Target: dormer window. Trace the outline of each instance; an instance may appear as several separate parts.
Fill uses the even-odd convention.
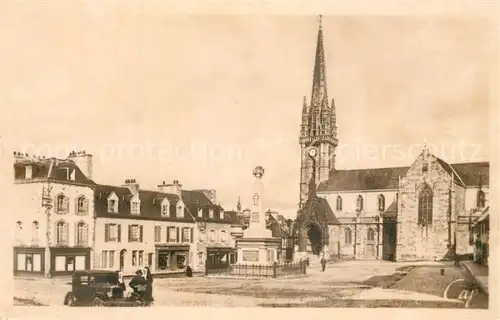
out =
[[[176,216],[177,218],[181,218],[184,217],[184,204],[180,199],[176,206]]]
[[[117,194],[112,193],[108,199],[108,212],[111,213],[118,213],[118,199],[116,195]]]
[[[137,215],[140,214],[140,203],[137,201],[132,201],[131,204],[131,214]]]
[[[164,217],[168,217],[170,213],[170,203],[167,198],[163,198],[165,199],[161,202],[161,216]]]

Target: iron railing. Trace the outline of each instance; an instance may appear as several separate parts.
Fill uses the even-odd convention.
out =
[[[304,275],[306,274],[306,264],[303,262],[282,262],[278,263],[276,262],[272,264],[259,265],[245,264],[236,264],[214,265],[206,264],[205,271],[205,275],[225,276],[246,277],[274,278],[291,276]]]

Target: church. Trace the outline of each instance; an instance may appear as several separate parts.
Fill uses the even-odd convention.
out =
[[[335,99],[329,101],[328,96],[326,72],[326,61],[323,42],[323,31],[320,23],[317,39],[311,99],[308,103],[304,96],[299,142],[301,147],[300,198],[297,222],[299,235],[298,250],[300,254],[323,254],[340,259],[379,259],[397,261],[437,260],[451,258],[455,252],[459,255],[471,253],[473,240],[472,221],[489,209],[489,162],[448,163],[436,156],[426,147],[409,166],[362,169],[337,170],[335,166],[335,154],[338,144]]]

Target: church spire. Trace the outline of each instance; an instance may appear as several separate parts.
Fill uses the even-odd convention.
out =
[[[316,49],[315,61],[314,70],[312,91],[311,102],[311,106],[320,107],[323,103],[328,104],[327,84],[326,77],[326,70],[324,49],[323,42],[322,17],[320,14],[319,22],[319,26]]]

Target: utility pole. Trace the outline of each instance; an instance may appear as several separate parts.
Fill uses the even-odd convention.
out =
[[[44,273],[47,278],[51,275],[50,271],[50,267],[51,263],[50,262],[51,258],[50,253],[50,242],[51,210],[53,206],[52,201],[51,193],[52,187],[49,182],[47,185],[42,187],[42,206],[45,210],[46,218],[46,234],[45,232],[46,239],[44,259]]]

